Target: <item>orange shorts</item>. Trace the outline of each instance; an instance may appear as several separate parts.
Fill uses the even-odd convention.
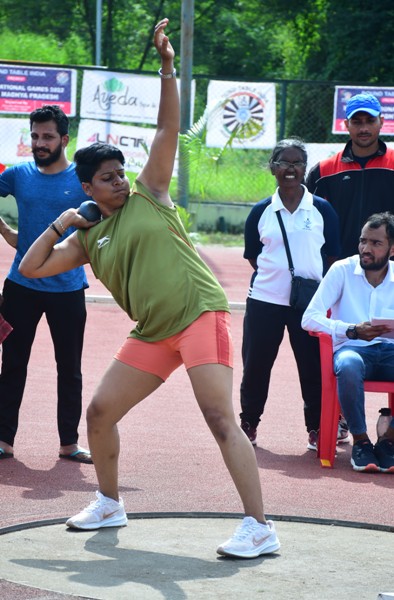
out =
[[[128,365],[153,374],[165,381],[175,369],[184,363],[186,369],[205,364],[220,364],[231,367],[233,366],[233,348],[230,327],[230,314],[221,310],[217,312],[205,312],[184,330],[166,339],[154,342],[147,342],[134,338],[127,338],[122,346],[115,355],[114,358]]]

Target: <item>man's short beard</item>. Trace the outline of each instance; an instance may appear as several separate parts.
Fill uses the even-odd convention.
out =
[[[36,151],[36,148],[33,152],[34,162],[35,160],[36,165],[41,167],[45,167],[49,166],[58,161],[61,156],[62,152],[62,143],[60,142],[58,147],[52,152],[48,154],[47,158],[43,158],[36,156],[37,149]]]
[[[390,252],[386,252],[388,253],[382,258],[378,261],[369,263],[367,265],[363,265],[361,255],[360,258],[360,267],[366,271],[378,271],[384,268],[388,263],[390,259]]]

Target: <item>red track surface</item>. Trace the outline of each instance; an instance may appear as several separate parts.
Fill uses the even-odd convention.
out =
[[[241,512],[241,506],[215,443],[198,410],[185,370],[181,367],[157,392],[132,411],[120,424],[121,444],[120,477],[121,492],[128,512],[175,512],[203,511]],[[333,519],[390,525],[394,525],[393,476],[381,474],[357,474],[350,468],[350,446],[340,448],[335,469],[322,470],[314,452],[307,451],[300,393],[295,364],[287,338],[285,338],[272,374],[269,400],[258,434],[257,457],[267,513]],[[15,460],[0,460],[1,506],[0,527],[31,521],[68,516],[92,500],[96,485],[93,467],[57,459],[58,441],[56,426],[56,377],[52,346],[44,318],[39,327],[30,362],[28,380],[20,417],[20,426],[15,444]],[[131,327],[128,317],[115,305],[89,303],[83,362],[85,409],[104,369]],[[251,267],[242,258],[242,248],[202,247],[201,252],[220,280],[232,302],[243,302],[247,290]],[[239,413],[238,393],[242,369],[240,356],[243,312],[233,311],[233,334],[235,347],[234,408]],[[372,434],[380,406],[386,405],[386,399],[377,394],[368,396],[368,420]],[[12,252],[0,238],[0,281],[6,275],[12,256]],[[108,294],[88,270],[91,287],[87,294]],[[86,445],[86,425],[82,418],[80,429],[80,442]]]

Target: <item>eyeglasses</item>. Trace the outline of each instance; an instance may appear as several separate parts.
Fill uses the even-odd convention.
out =
[[[291,162],[281,160],[281,161],[274,162],[272,163],[282,169],[286,169],[290,167],[299,168],[304,168],[306,167],[306,163],[299,161],[293,162],[295,163],[289,163]]]

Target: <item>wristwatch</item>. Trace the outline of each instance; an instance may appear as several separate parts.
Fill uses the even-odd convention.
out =
[[[161,67],[158,71],[159,76],[163,79],[168,79],[175,78],[177,73],[175,68],[174,67],[171,73],[163,73]]]
[[[356,325],[350,325],[346,331],[346,335],[349,339],[354,340],[358,339],[358,334],[357,330]]]

